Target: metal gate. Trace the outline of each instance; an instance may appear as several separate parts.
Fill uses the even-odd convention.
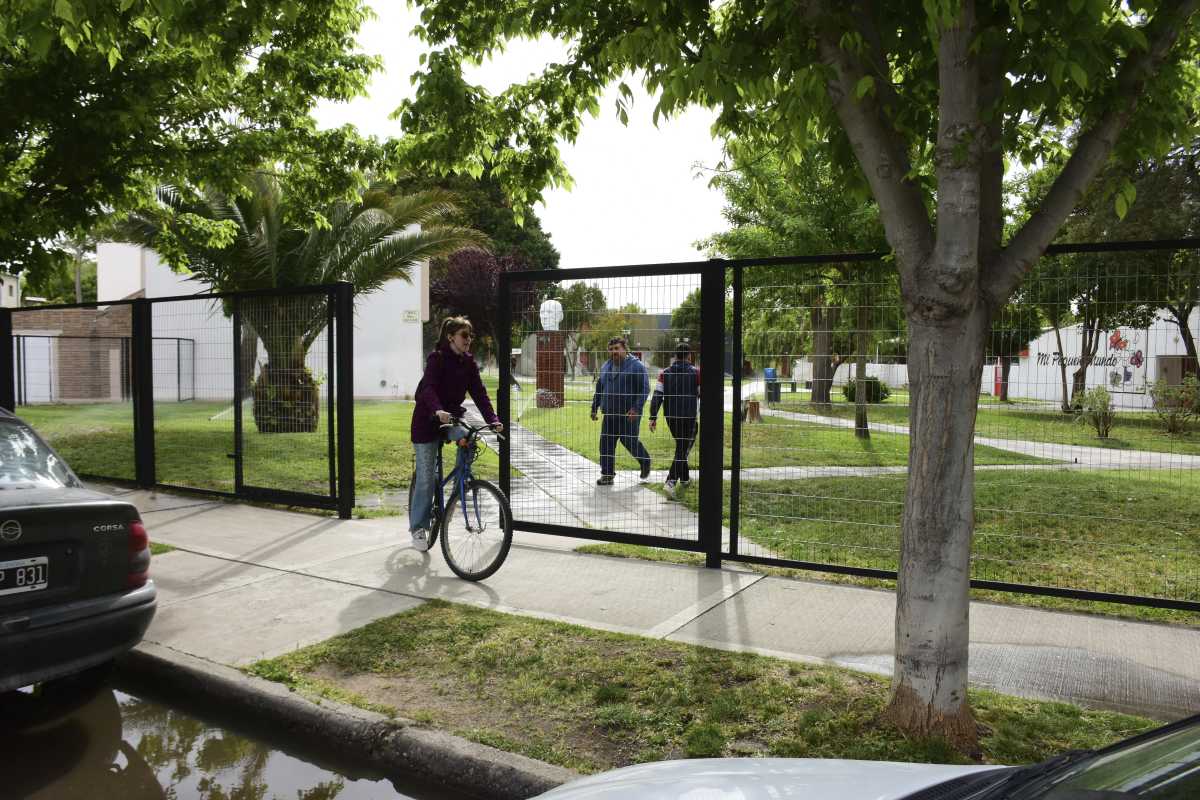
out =
[[[718,565],[722,531],[721,517],[723,312],[725,300],[724,268],[721,264],[691,263],[570,270],[517,272],[500,276],[498,335],[499,365],[498,412],[511,434],[500,450],[500,482],[513,501],[515,528],[519,530],[706,553],[707,562]],[[676,426],[660,408],[654,433],[649,430],[650,412],[654,404],[654,375],[682,344],[703,372],[707,364],[717,379],[701,383],[700,413],[692,451],[685,460],[700,471],[698,479],[682,489],[703,498],[695,512],[642,484],[643,450],[650,458],[650,481],[661,485],[674,460]],[[609,339],[624,338],[627,352],[618,410],[597,394],[596,378],[609,356]],[[586,281],[608,295],[625,297],[622,307],[598,308],[570,285]],[[670,312],[687,295],[696,322],[705,317],[705,326],[686,324]],[[613,472],[613,485],[596,485],[606,470]],[[561,307],[541,305],[556,296]],[[638,375],[645,376],[644,391],[637,389]],[[604,466],[612,450],[612,466]]]
[[[6,309],[0,312],[0,403],[31,423],[81,475],[98,480],[128,481],[144,487],[170,488],[284,504],[333,509],[348,518],[354,505],[352,285],[344,283],[287,290],[204,294],[103,303]]]

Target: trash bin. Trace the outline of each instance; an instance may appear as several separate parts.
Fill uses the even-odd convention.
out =
[[[768,405],[780,403],[781,399],[781,386],[778,380],[776,368],[764,368],[765,398]]]

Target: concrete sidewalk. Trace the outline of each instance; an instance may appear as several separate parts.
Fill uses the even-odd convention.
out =
[[[735,568],[718,570],[575,553],[580,541],[518,532],[510,557],[499,572],[483,584],[463,583],[447,569],[439,552],[420,553],[410,548],[403,517],[343,521],[326,517],[155,493],[114,489],[141,509],[152,539],[179,549],[155,558],[150,571],[160,591],[160,607],[146,639],[177,651],[227,665],[243,665],[323,640],[435,598],[615,631],[890,674],[895,602],[890,592],[765,576]],[[980,603],[975,603],[971,616],[972,683],[1013,694],[1112,708],[1168,719],[1200,711],[1200,630]]]

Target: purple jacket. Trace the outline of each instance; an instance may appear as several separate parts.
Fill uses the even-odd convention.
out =
[[[422,443],[438,441],[440,434],[440,424],[435,415],[436,411],[443,410],[461,418],[464,412],[463,402],[468,391],[487,423],[499,422],[480,378],[479,369],[471,353],[456,355],[448,344],[442,344],[428,355],[424,372],[415,394],[416,403],[411,424],[411,442]]]

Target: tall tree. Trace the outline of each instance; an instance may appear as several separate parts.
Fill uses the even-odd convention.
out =
[[[481,231],[489,237],[496,262],[489,262],[486,258],[471,256],[471,262],[487,269],[479,276],[485,284],[496,271],[556,269],[559,265],[560,254],[541,227],[539,218],[531,212],[519,215],[499,184],[486,174],[476,178],[469,175],[453,173],[434,177],[408,175],[397,182],[398,188],[405,192],[432,190],[448,191],[456,197],[457,210],[448,222]],[[432,312],[424,330],[425,343],[431,348],[439,333],[441,320],[448,315],[463,312],[441,302],[431,295]],[[459,268],[453,276],[451,264],[443,259],[435,259],[430,266],[430,284],[440,283],[446,287],[454,286],[465,275]],[[524,320],[520,314],[513,314],[514,341],[520,342],[527,331],[520,328]],[[519,298],[523,310],[529,309],[524,298]],[[482,308],[475,313],[493,313]]]
[[[1006,403],[1009,399],[1009,381],[1012,365],[1019,360],[1020,355],[1041,333],[1041,321],[1036,304],[1020,295],[997,313],[990,332],[986,355],[996,359],[1001,368],[1000,392],[997,399]]]
[[[206,0],[202,4],[145,0],[14,0],[4,3],[0,28],[0,212],[0,261],[15,271],[62,233],[89,229],[100,214],[137,205],[159,183],[200,182],[230,191],[244,171],[268,159],[292,160],[310,174],[306,187],[322,201],[351,191],[359,177],[343,164],[369,164],[384,156],[384,149],[346,129],[319,132],[308,114],[318,99],[348,100],[363,89],[378,60],[355,52],[354,37],[368,12],[359,0]]]
[[[159,205],[155,212],[133,213],[120,230],[129,240],[154,248],[176,269],[190,271],[191,277],[217,292],[297,288],[346,280],[352,282],[356,296],[376,291],[392,279],[411,280],[412,267],[423,260],[449,255],[462,249],[486,247],[487,238],[474,230],[441,223],[454,208],[452,196],[434,191],[399,196],[377,185],[365,190],[356,201],[339,201],[319,209],[324,223],[303,226],[291,221],[308,215],[308,209],[289,209],[289,198],[276,174],[260,170],[245,177],[245,192],[232,197],[217,190],[200,190],[201,200],[192,203],[171,186],[158,189]],[[328,318],[325,295],[294,294],[247,299],[239,305],[244,327],[263,344],[268,359],[254,383],[254,419],[260,433],[315,431],[319,412],[318,388],[304,361],[309,349],[325,327]]]
[[[714,253],[730,257],[756,257],[880,251],[887,247],[877,205],[864,193],[844,190],[828,160],[813,153],[798,164],[789,163],[770,150],[762,151],[733,137],[726,142],[727,162],[711,181],[727,196],[724,214],[732,227],[700,243]],[[744,273],[748,313],[747,334],[763,327],[763,314],[776,319],[766,324],[775,342],[757,341],[773,353],[801,353],[799,347],[777,347],[788,339],[779,328],[779,316],[790,316],[794,308],[807,308],[808,357],[812,367],[811,403],[824,410],[832,405],[832,384],[843,354],[854,352],[863,380],[872,327],[886,321],[870,319],[876,308],[887,305],[889,297],[898,303],[895,278],[873,264],[861,263],[755,268]],[[861,436],[867,431],[866,404],[859,402],[855,429]],[[795,291],[801,282],[805,290]]]
[[[448,314],[467,316],[471,321],[476,335],[475,352],[480,356],[495,354],[498,314],[497,301],[500,277],[504,273],[527,269],[526,265],[511,255],[496,256],[480,250],[463,250],[441,260],[442,267],[430,277],[429,302]],[[513,287],[511,313],[513,319],[519,319],[528,314],[534,305],[534,293],[519,284]]]
[[[701,334],[701,290],[697,288],[688,294],[677,308],[671,312],[670,328],[674,335],[691,343],[693,348],[698,348]]]
[[[1197,0],[1148,1],[926,0],[773,3],[762,0],[668,3],[639,0],[495,0],[489,3],[428,0],[418,32],[437,49],[427,58],[414,98],[401,109],[402,123],[414,136],[409,154],[420,163],[502,166],[496,177],[520,187],[512,196],[537,201],[544,187],[565,180],[556,141],[576,137],[583,112],[595,112],[603,87],[633,72],[658,96],[658,117],[697,103],[719,109],[717,128],[792,158],[806,151],[824,151],[846,186],[866,186],[877,203],[900,281],[909,339],[910,449],[897,596],[895,668],[888,717],[907,732],[940,734],[964,748],[973,748],[978,732],[967,699],[969,584],[974,512],[973,434],[983,355],[991,322],[1046,248],[1098,171],[1111,159],[1127,164],[1140,155],[1159,153],[1192,124],[1196,104]],[[509,39],[552,35],[573,43],[566,60],[495,96],[462,80],[462,64],[487,57]],[[1006,157],[1063,162],[1063,169],[1035,213],[1005,241],[1003,179]]]
[[[70,248],[51,247],[43,251],[36,257],[27,262],[21,274],[23,280],[22,295],[26,301],[34,297],[42,298],[50,304],[67,304],[79,302],[95,302],[97,298],[97,266],[94,258]]]
[[[1118,214],[1118,209],[1093,197],[1088,197],[1089,231],[1101,231],[1108,237],[1121,240],[1160,240],[1196,237],[1200,232],[1200,140],[1193,140],[1161,158],[1143,160],[1134,169],[1129,186],[1136,199]],[[1200,376],[1200,360],[1190,318],[1200,302],[1200,251],[1184,249],[1142,252],[1134,259],[1127,257],[1117,264],[1118,256],[1110,256],[1111,267],[1131,276],[1136,283],[1136,295],[1169,313],[1191,363],[1190,372]],[[1110,174],[1110,183],[1118,177]]]

